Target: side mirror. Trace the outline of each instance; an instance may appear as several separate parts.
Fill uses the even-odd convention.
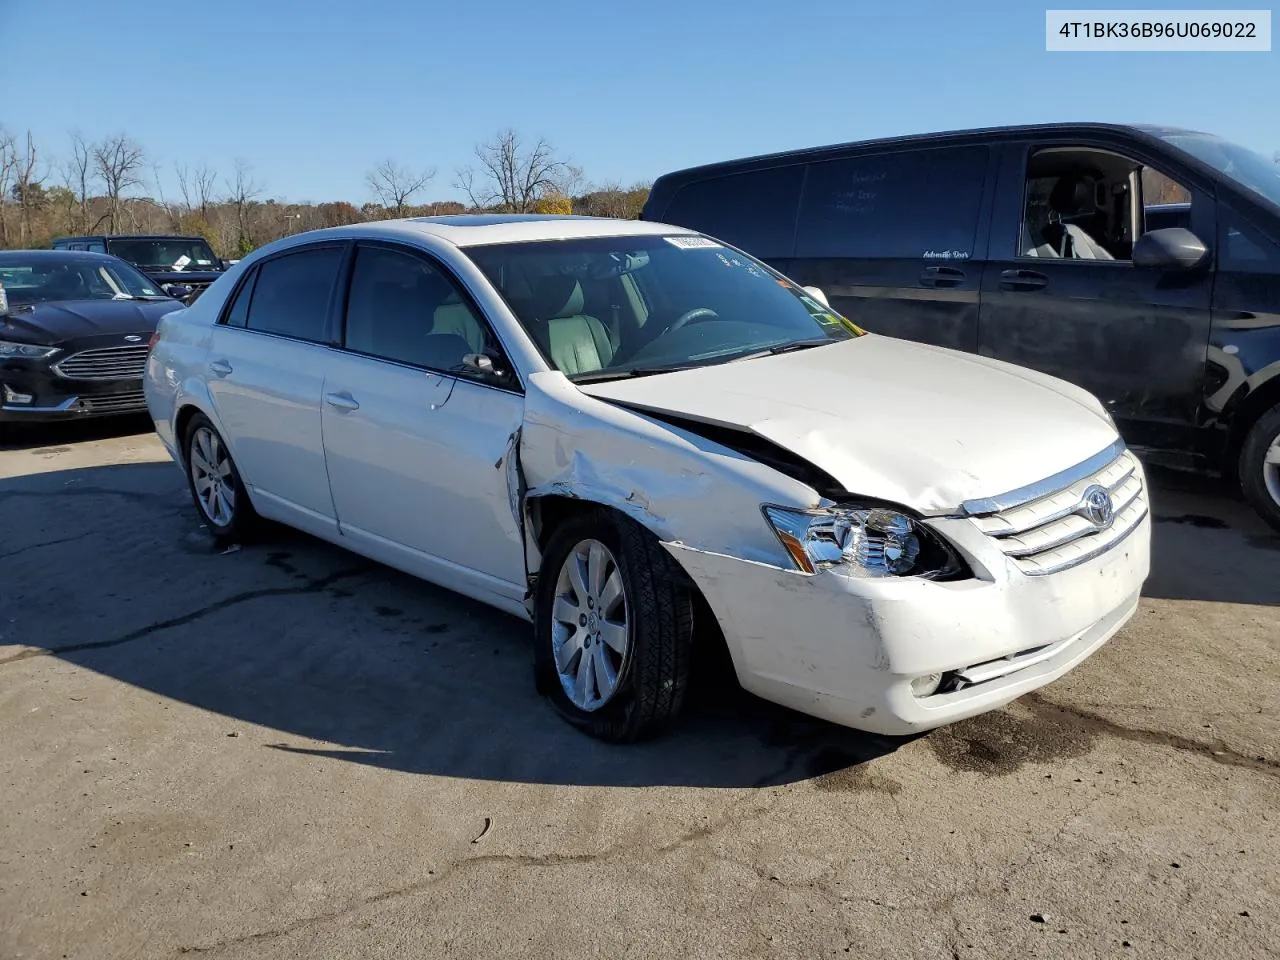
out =
[[[190,285],[178,283],[165,284],[162,289],[169,295],[174,298],[180,300],[185,300],[192,292],[194,288]]]
[[[508,372],[500,366],[500,358],[488,351],[480,353],[470,353],[463,356],[460,366],[464,372],[492,381],[504,381],[509,376]]]
[[[1190,270],[1204,262],[1208,255],[1208,248],[1193,232],[1181,227],[1170,227],[1150,231],[1142,236],[1134,245],[1131,258],[1135,266],[1161,269]]]
[[[830,305],[825,294],[820,288],[813,286],[805,286],[801,289],[812,298],[822,304],[826,308],[830,309]]]

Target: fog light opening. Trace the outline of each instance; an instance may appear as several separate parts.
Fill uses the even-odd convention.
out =
[[[916,677],[911,682],[911,689],[915,697],[920,698],[931,696],[937,691],[942,681],[942,674],[931,674],[924,676]]]
[[[28,404],[32,403],[35,395],[16,392],[8,384],[4,384],[3,389],[3,395],[5,403],[24,404]]]

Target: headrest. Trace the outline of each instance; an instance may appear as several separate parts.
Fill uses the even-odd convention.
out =
[[[580,285],[576,279],[570,276],[551,276],[540,279],[534,291],[533,305],[535,317],[543,321],[581,314],[584,306],[584,296]]]
[[[1096,208],[1094,191],[1092,182],[1078,175],[1068,175],[1060,178],[1052,189],[1049,199],[1049,205],[1056,212],[1062,215],[1074,215],[1094,212]]]

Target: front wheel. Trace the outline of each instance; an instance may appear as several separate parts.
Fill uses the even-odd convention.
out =
[[[646,529],[619,514],[600,509],[568,521],[550,537],[537,586],[535,625],[535,667],[539,687],[568,721],[598,739],[619,743],[640,740],[661,732],[679,713],[688,683],[692,648],[693,592],[678,565]]]
[[[1258,513],[1276,530],[1280,532],[1280,404],[1261,416],[1249,432],[1242,447],[1239,469],[1242,489],[1246,498]]]
[[[257,517],[227,446],[209,419],[198,412],[187,425],[183,446],[190,492],[203,521],[217,543],[246,539],[257,522]]]

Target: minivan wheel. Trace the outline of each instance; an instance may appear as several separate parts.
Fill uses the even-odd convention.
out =
[[[1253,425],[1242,446],[1239,470],[1241,483],[1245,497],[1259,514],[1276,530],[1280,532],[1280,404],[1267,412]]]
[[[538,582],[535,609],[535,668],[539,688],[569,722],[593,736],[611,742],[630,742],[657,735],[678,715],[688,683],[692,649],[693,594],[682,570],[645,528],[623,516],[601,509],[569,520],[550,537]]]
[[[194,502],[202,520],[216,542],[227,542],[245,539],[258,519],[227,446],[209,419],[197,412],[187,425],[183,447],[189,488]]]

